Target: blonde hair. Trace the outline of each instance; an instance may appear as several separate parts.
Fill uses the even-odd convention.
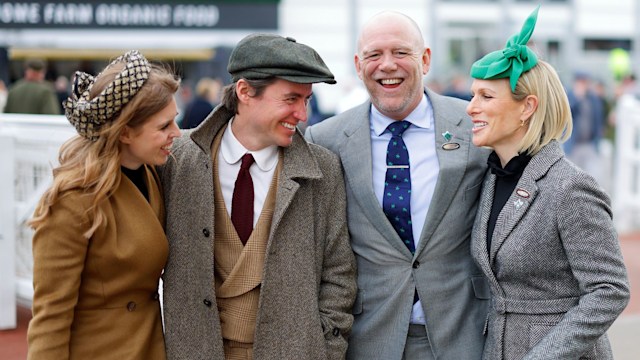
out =
[[[572,131],[572,120],[569,102],[564,88],[554,68],[545,61],[539,60],[537,65],[527,72],[523,73],[517,83],[515,91],[512,95],[515,101],[522,101],[529,95],[535,95],[538,99],[538,107],[528,121],[528,129],[520,144],[519,153],[534,155],[543,147],[553,140],[563,142],[568,139]]]
[[[88,213],[89,218],[92,222],[91,227],[83,235],[88,239],[106,220],[106,216],[100,207],[113,193],[119,185],[121,152],[119,138],[125,126],[136,128],[142,125],[152,116],[167,106],[179,88],[180,80],[166,68],[158,65],[153,65],[148,79],[138,92],[122,109],[111,122],[103,126],[96,141],[89,140],[79,135],[73,137],[61,146],[59,154],[59,166],[53,169],[53,182],[41,198],[29,223],[35,229],[45,222],[51,213],[51,208],[66,192],[78,190],[93,197]],[[91,98],[99,95],[123,69],[126,64],[122,63],[107,68],[96,79],[91,89]]]

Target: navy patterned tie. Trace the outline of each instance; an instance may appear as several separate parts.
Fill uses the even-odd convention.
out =
[[[413,237],[410,205],[411,193],[411,183],[409,163],[409,155],[405,144],[402,138],[404,131],[408,129],[411,123],[407,121],[395,121],[386,128],[392,135],[387,148],[387,167],[383,200],[383,211],[400,237],[412,254],[415,254],[415,246]]]

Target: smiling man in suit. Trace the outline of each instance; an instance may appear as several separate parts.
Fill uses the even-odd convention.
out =
[[[488,152],[470,145],[471,125],[465,112],[467,101],[441,96],[423,87],[423,77],[429,71],[431,50],[425,46],[420,29],[412,19],[397,12],[382,12],[364,24],[358,43],[355,66],[370,95],[370,100],[306,130],[307,140],[326,147],[339,155],[343,166],[347,190],[348,224],[358,268],[358,296],[352,312],[355,317],[347,355],[347,359],[480,359],[484,341],[483,329],[486,320],[489,292],[486,282],[470,257],[470,235]]]

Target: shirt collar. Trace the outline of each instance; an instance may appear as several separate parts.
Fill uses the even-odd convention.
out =
[[[278,146],[273,145],[257,151],[250,151],[245,148],[234,135],[231,129],[234,118],[232,118],[229,122],[221,141],[220,151],[225,162],[231,165],[239,163],[243,155],[250,153],[252,154],[258,167],[263,171],[268,171],[275,167],[278,161]]]
[[[412,124],[421,128],[428,129],[432,127],[433,111],[432,107],[425,93],[423,93],[422,99],[418,105],[404,120],[411,122]],[[397,121],[384,115],[372,104],[371,107],[371,116],[372,127],[375,133],[379,136],[383,134],[390,123]]]

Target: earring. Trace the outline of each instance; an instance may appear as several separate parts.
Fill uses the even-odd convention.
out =
[[[525,123],[525,120],[521,119],[521,123],[520,127],[523,127]]]

